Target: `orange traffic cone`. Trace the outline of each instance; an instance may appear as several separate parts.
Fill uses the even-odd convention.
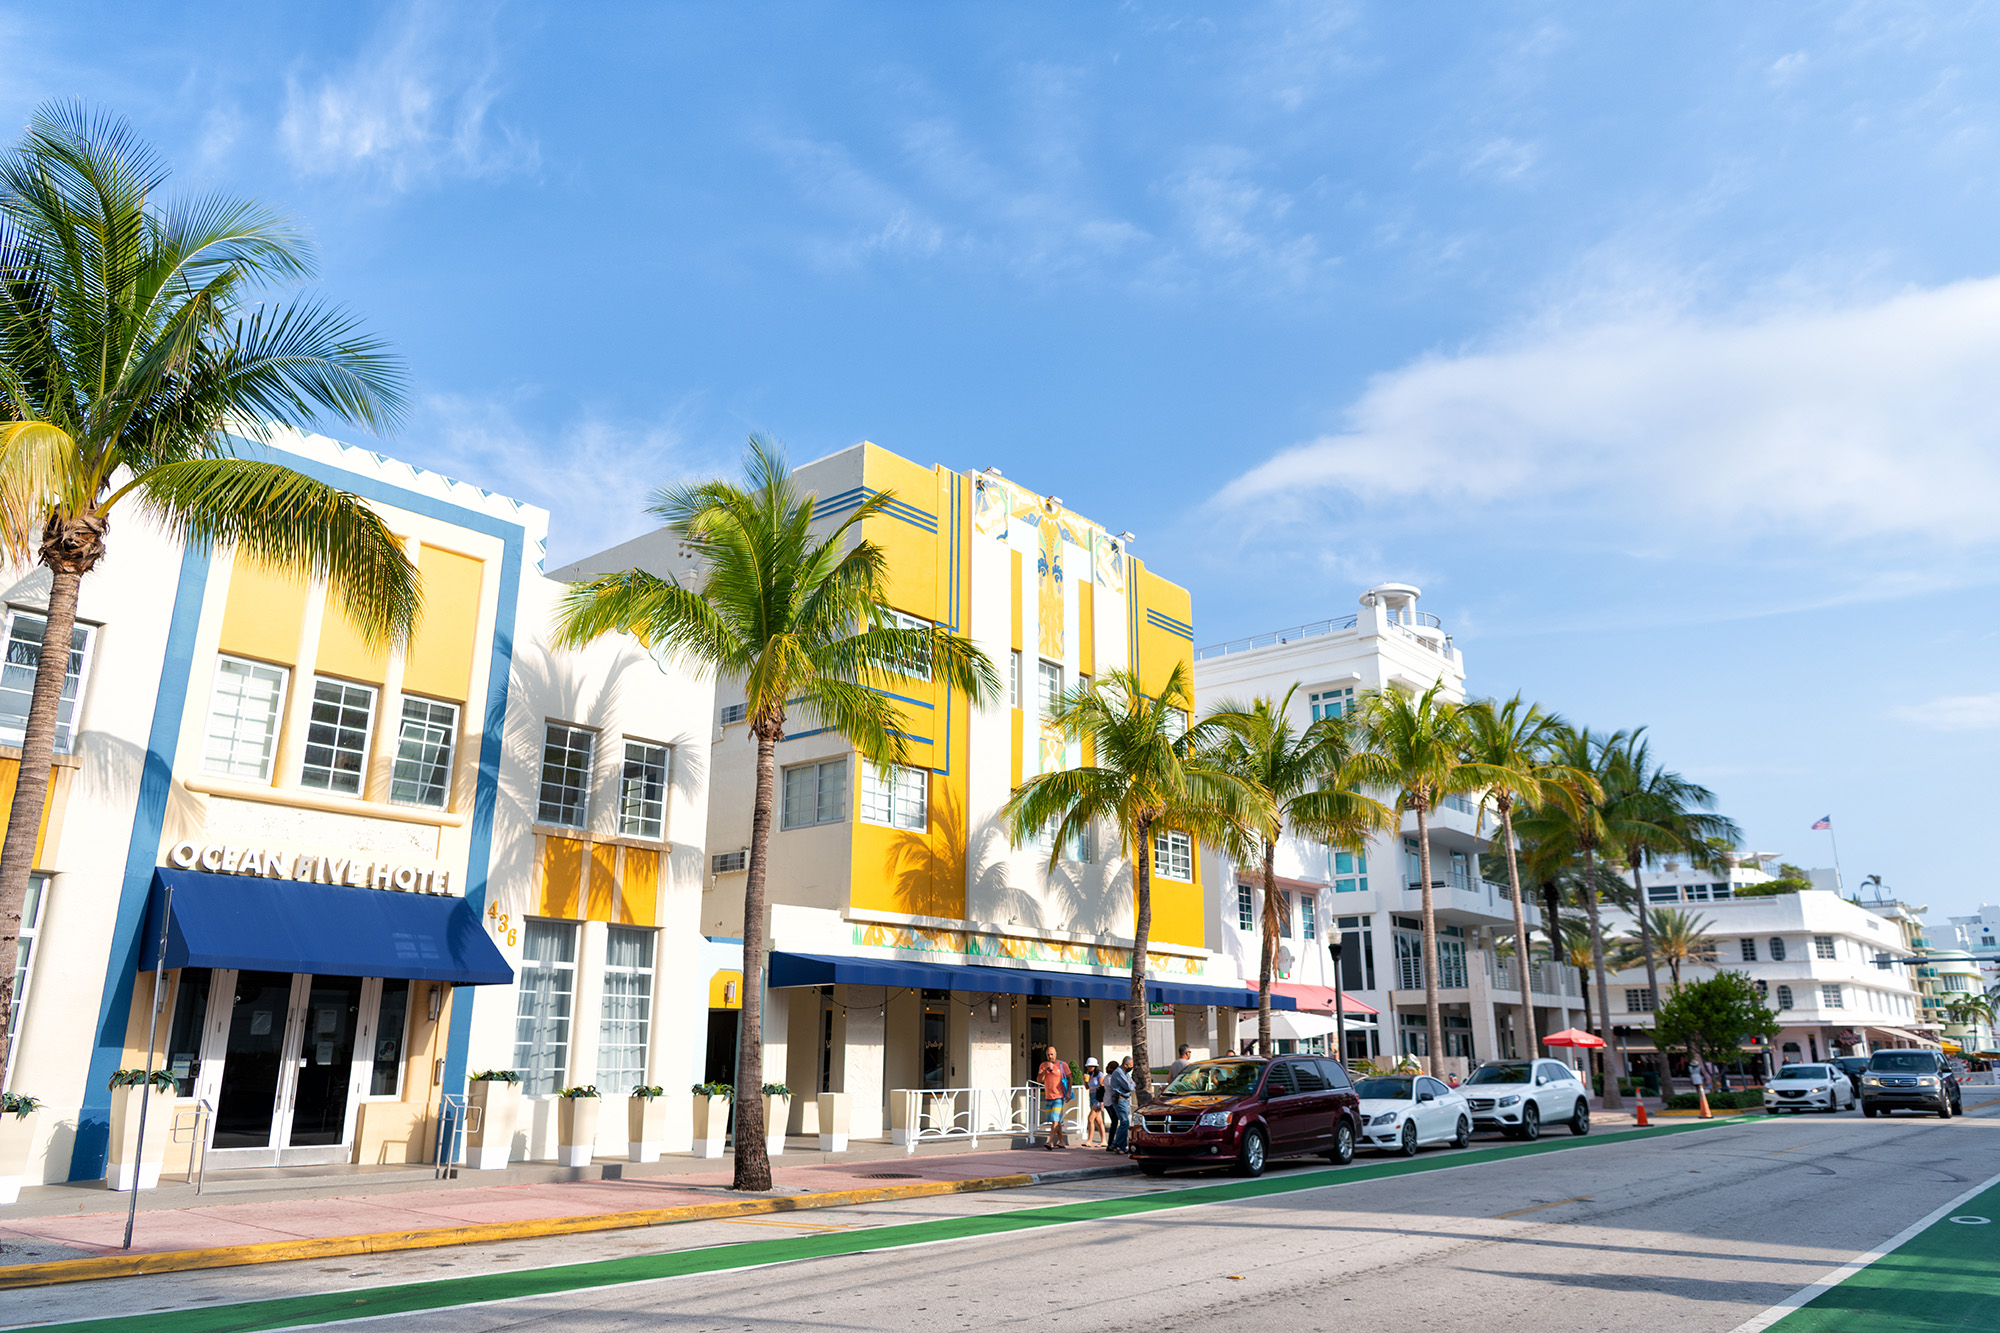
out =
[[[1649,1121],[1647,1111],[1643,1099],[1639,1099],[1636,1103],[1636,1127],[1649,1127]]]
[[[1699,1100],[1699,1118],[1704,1119],[1713,1118],[1706,1094],[1705,1086],[1698,1088]]]

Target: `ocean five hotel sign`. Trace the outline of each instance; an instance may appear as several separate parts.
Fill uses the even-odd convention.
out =
[[[450,870],[339,853],[296,853],[225,844],[201,844],[182,840],[168,849],[167,864],[178,869],[285,879],[304,882],[442,895],[451,895]]]

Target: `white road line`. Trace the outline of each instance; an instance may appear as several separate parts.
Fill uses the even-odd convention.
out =
[[[1830,1272],[1786,1299],[1737,1326],[1729,1333],[1759,1333],[1820,1295],[1898,1249],[1930,1226],[1954,1212],[1959,1206],[2000,1183],[1999,1173],[1949,1201],[1890,1238],[1877,1248]]]

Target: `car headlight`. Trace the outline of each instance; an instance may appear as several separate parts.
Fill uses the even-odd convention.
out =
[[[1939,1082],[1938,1078],[1931,1076],[1923,1076],[1918,1079],[1919,1086],[1934,1087],[1938,1086]]]
[[[1879,1086],[1881,1081],[1876,1075],[1870,1074],[1864,1074],[1862,1081],[1864,1085]]]
[[[1522,1098],[1518,1095],[1510,1095],[1500,1098],[1496,1103],[1498,1107],[1509,1107],[1518,1103]]]
[[[1368,1122],[1371,1127],[1381,1127],[1391,1125],[1396,1121],[1398,1113],[1390,1112],[1377,1115]]]
[[[1223,1127],[1227,1125],[1230,1113],[1226,1111],[1212,1111],[1203,1113],[1199,1116],[1198,1123],[1200,1127]]]

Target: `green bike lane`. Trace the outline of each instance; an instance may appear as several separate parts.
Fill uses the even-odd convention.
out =
[[[1492,1146],[1454,1154],[1304,1170],[1258,1179],[1162,1188],[1157,1192],[991,1213],[520,1269],[494,1273],[149,1312],[141,1316],[149,1333],[251,1333],[546,1297],[567,1293],[994,1236],[1328,1188],[1551,1153],[1603,1150],[1721,1127],[1764,1122],[1762,1117],[1725,1117],[1607,1135]],[[65,1333],[108,1333],[129,1329],[135,1315],[36,1325]]]

